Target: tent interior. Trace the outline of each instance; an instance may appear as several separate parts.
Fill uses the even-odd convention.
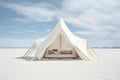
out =
[[[43,58],[48,58],[49,59],[56,58],[60,59],[65,58],[69,58],[72,59],[70,58],[75,59],[80,59],[80,58],[77,54],[73,46],[71,45],[73,44],[69,44],[71,43],[67,40],[66,39],[62,34],[59,34],[56,38],[52,43],[53,44],[51,44],[46,48]]]

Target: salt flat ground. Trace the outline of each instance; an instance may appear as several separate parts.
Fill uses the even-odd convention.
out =
[[[59,60],[55,61],[32,61],[28,59],[28,60],[21,59],[20,57],[24,55],[24,53],[28,50],[26,49],[0,49],[0,80],[120,80],[120,49],[95,49],[96,53],[99,55],[99,59],[94,60],[90,61],[71,60],[67,60],[63,61]]]

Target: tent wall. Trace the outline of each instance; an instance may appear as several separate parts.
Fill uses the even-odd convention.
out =
[[[50,46],[48,46],[48,50],[56,49],[60,50],[60,36],[57,36],[55,40],[54,40]]]
[[[62,43],[61,41],[61,50],[73,50],[73,46],[68,42],[70,41],[67,41],[64,37],[63,35],[61,38]]]
[[[66,50],[72,50],[73,48],[73,46],[64,38],[65,37],[60,34],[58,37],[57,35],[57,37],[53,42],[48,48],[48,49],[52,50],[53,49]]]

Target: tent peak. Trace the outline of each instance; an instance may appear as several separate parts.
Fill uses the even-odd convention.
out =
[[[63,17],[60,17],[59,20],[62,21],[63,19]]]
[[[64,21],[63,17],[59,17],[58,23],[59,22],[60,23],[64,23]]]

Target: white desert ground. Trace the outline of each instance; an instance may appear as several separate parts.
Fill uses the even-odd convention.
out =
[[[49,60],[39,61],[33,61],[29,60],[32,58],[26,60],[21,58],[27,50],[28,49],[0,49],[0,80],[120,80],[120,49],[95,49],[96,53],[99,55],[99,59],[92,60],[90,61],[72,60],[55,60],[47,61]]]

